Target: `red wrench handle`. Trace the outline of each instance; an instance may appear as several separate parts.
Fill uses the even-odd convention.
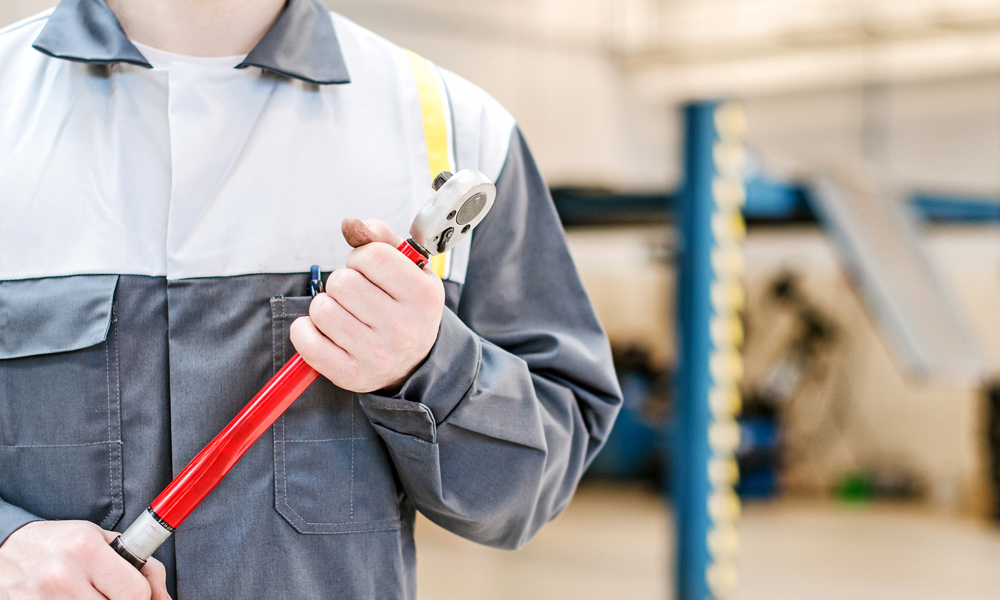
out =
[[[172,528],[178,527],[221,481],[252,445],[277,419],[317,378],[319,373],[311,367],[296,353],[272,378],[219,434],[195,456],[174,480],[160,493],[150,506],[154,513]]]
[[[429,253],[410,238],[406,240],[396,248],[419,267],[422,268],[426,265],[429,258]]]
[[[311,367],[296,353],[268,382],[225,428],[194,457],[181,472],[155,499],[141,517],[134,522],[124,534],[112,543],[115,550],[133,565],[141,569],[152,552],[176,529],[222,480],[245,453],[277,419],[318,377],[319,373]],[[426,264],[428,257],[420,247],[411,241],[406,241],[398,249],[421,268]]]

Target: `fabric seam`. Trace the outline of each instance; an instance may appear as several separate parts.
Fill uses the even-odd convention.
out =
[[[375,438],[358,438],[355,434],[355,405],[358,397],[354,396],[351,408],[351,438],[333,438],[326,440],[286,440],[285,415],[280,416],[281,432],[279,441],[276,430],[273,440],[273,451],[275,459],[280,451],[282,464],[280,469],[282,488],[281,497],[275,504],[275,509],[299,534],[330,535],[337,535],[395,530],[401,525],[400,515],[390,519],[380,519],[365,521],[354,521],[354,458],[355,452],[354,441],[359,440],[369,440]],[[332,522],[311,522],[307,520],[293,508],[289,502],[288,485],[287,455],[284,447],[284,443],[317,443],[318,442],[351,441],[350,521]],[[285,308],[286,302],[285,298],[274,298],[274,304],[280,306],[280,313],[272,317],[272,352],[273,370],[277,370],[287,350],[283,333],[287,317],[300,315],[288,315]],[[376,525],[374,529],[326,531],[314,530],[303,526],[316,526],[320,528],[334,528],[348,525],[363,526]],[[279,337],[281,346],[280,356],[277,352]],[[378,528],[379,522],[387,525]],[[277,475],[277,460],[275,460],[275,470]],[[276,483],[276,496],[279,491]],[[277,448],[282,443],[281,450]],[[284,511],[289,511],[294,517]]]

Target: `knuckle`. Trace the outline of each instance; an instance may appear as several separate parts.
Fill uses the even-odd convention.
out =
[[[301,341],[295,346],[298,352],[311,363],[319,363],[323,357],[322,349],[319,342],[314,338],[310,337]]]
[[[327,295],[340,303],[349,297],[356,296],[365,292],[364,283],[367,281],[361,273],[352,268],[347,268],[339,272],[337,279],[333,284],[327,288]]]
[[[38,582],[38,587],[40,591],[47,595],[60,595],[72,590],[76,585],[78,576],[74,572],[66,563],[54,562],[48,566],[40,576]]]
[[[293,346],[304,358],[312,360],[319,354],[321,346],[320,339],[314,335],[310,335],[310,330],[314,329],[313,325],[309,322],[309,317],[301,317],[295,320],[290,329],[290,340]]]
[[[94,547],[94,542],[92,533],[86,531],[81,528],[70,533],[65,543],[65,548],[68,554],[75,557],[86,556],[91,552]]]
[[[418,336],[416,328],[411,323],[403,324],[396,335],[397,342],[404,351],[409,351],[414,346]]]
[[[403,256],[392,244],[386,243],[376,244],[377,247],[373,249],[378,255],[381,260],[386,263],[394,262],[401,264],[409,264],[412,262]]]
[[[371,359],[375,364],[377,370],[384,370],[387,365],[391,363],[393,357],[393,353],[384,347],[380,346],[377,346],[371,349]]]
[[[380,236],[386,233],[391,231],[387,224],[383,221],[379,219],[370,219],[366,221],[366,225],[374,232]]]
[[[357,273],[353,269],[343,268],[333,272],[328,279],[327,284],[327,291],[332,292],[349,287],[353,282],[352,274]]]
[[[367,249],[368,251],[368,256],[367,260],[370,269],[377,270],[383,270],[386,266],[388,255],[387,251],[392,249],[389,246],[383,243],[371,244]]]
[[[351,254],[351,260],[349,266],[363,274],[367,272],[371,272],[379,268],[379,263],[377,251],[379,244],[370,244],[356,249]]]
[[[124,599],[129,600],[151,600],[151,588],[147,585],[140,586],[137,584],[133,588],[126,591],[124,595]]]
[[[359,387],[361,381],[356,370],[345,368],[338,371],[331,379],[337,386],[345,390],[355,392],[360,392]]]
[[[445,292],[443,284],[436,276],[433,278],[426,278],[424,283],[416,287],[420,305],[427,307],[437,307],[437,305],[443,305],[445,300]]]
[[[322,294],[317,296],[310,302],[309,309],[309,318],[316,324],[328,322],[332,316],[332,299],[328,296]]]
[[[341,362],[343,370],[345,374],[344,378],[349,381],[356,382],[360,381],[360,375],[363,370],[361,369],[357,359],[350,355],[346,355]]]
[[[307,333],[306,329],[309,325],[305,317],[299,317],[293,321],[289,329],[289,336],[293,344],[297,347],[306,343],[307,337],[305,334]]]
[[[346,269],[343,277],[345,282],[344,287],[345,291],[353,293],[359,293],[364,291],[366,286],[370,285],[368,279],[359,271],[352,269]]]
[[[446,293],[443,281],[435,276],[435,277],[432,281],[432,286],[434,297],[436,301],[443,305],[445,301],[446,297]]]
[[[158,577],[158,578],[165,577],[166,573],[165,565],[159,561],[153,558],[150,558],[145,567],[148,571],[150,575]]]
[[[140,589],[130,585],[128,588],[121,591],[120,595],[116,596],[116,599],[125,600],[151,600],[151,591],[143,591]]]
[[[129,568],[121,571],[123,575],[121,594],[122,600],[150,600],[152,593],[152,589],[149,583],[144,576],[134,569]]]

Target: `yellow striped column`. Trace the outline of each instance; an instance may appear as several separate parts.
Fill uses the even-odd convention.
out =
[[[737,103],[697,103],[685,109],[685,182],[678,206],[678,223],[683,240],[678,265],[679,362],[678,366],[673,479],[678,536],[677,567],[677,596],[679,600],[726,600],[736,597],[739,542],[737,525],[741,510],[734,488],[739,476],[735,455],[741,437],[737,418],[741,405],[739,385],[743,372],[742,347],[743,331],[741,316],[745,303],[743,242],[746,230],[742,212],[746,194],[742,175],[745,164],[745,114]]]

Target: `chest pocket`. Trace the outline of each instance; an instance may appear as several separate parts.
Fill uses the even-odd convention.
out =
[[[117,334],[113,306],[118,277],[101,275],[53,278],[0,282],[0,498],[46,519],[84,519],[110,530],[123,514],[122,454]]]
[[[301,533],[318,534],[338,534],[393,530],[400,528],[399,498],[391,461],[384,445],[361,410],[356,394],[337,388],[321,375],[274,424],[275,508],[295,530]],[[289,341],[289,327],[296,318],[307,314],[312,297],[282,297],[271,300],[274,373],[296,352]]]

